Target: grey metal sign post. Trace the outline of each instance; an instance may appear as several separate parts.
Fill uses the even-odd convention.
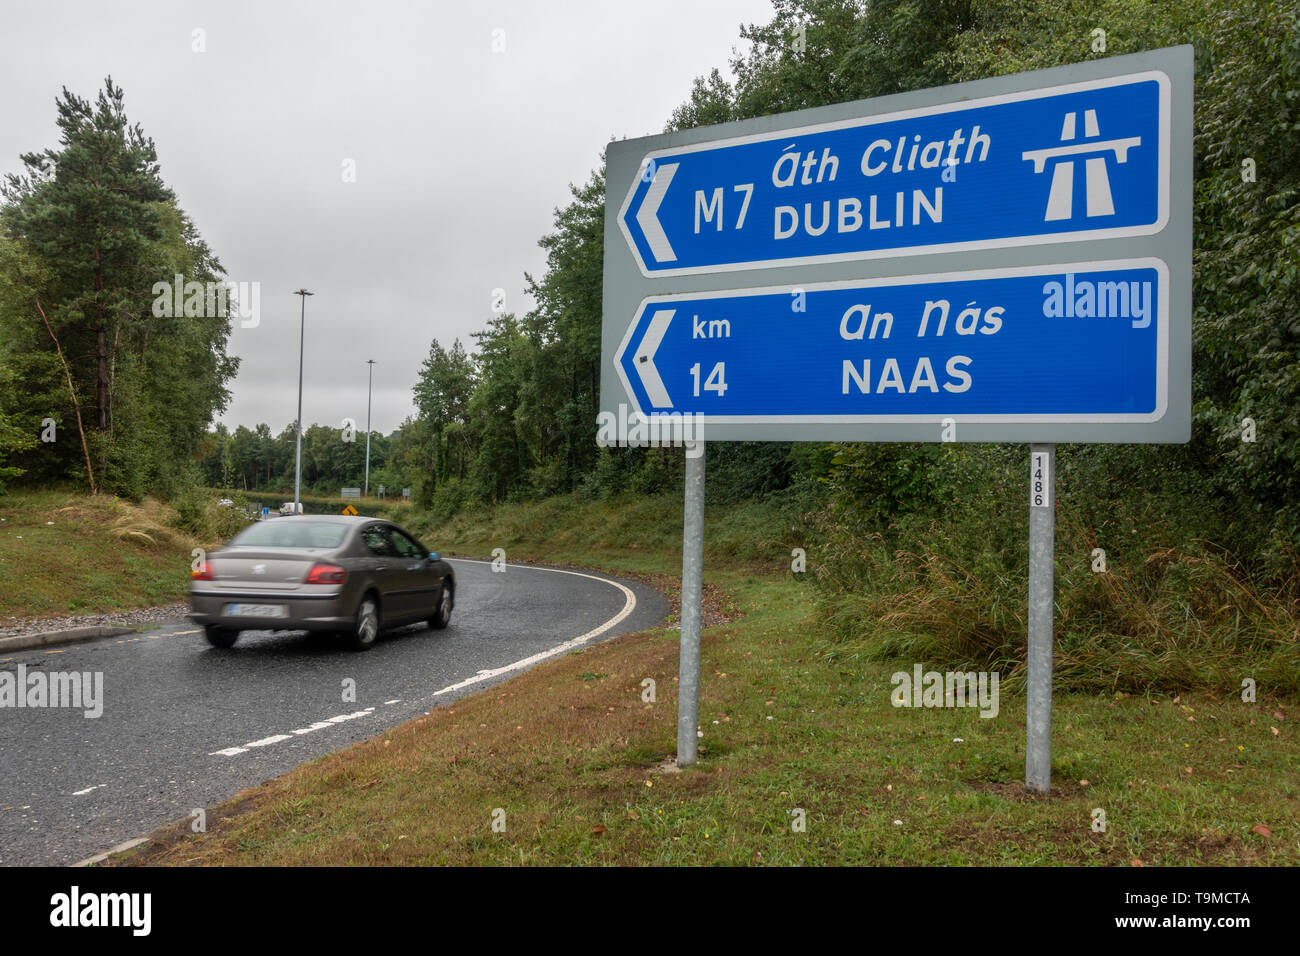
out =
[[[677,765],[682,768],[697,762],[698,730],[698,701],[702,605],[703,527],[705,478],[704,443],[699,441],[697,448],[687,447],[684,502],[683,559],[680,624],[679,688]]]
[[[1051,762],[1051,724],[1053,652],[1054,568],[1055,444],[1031,444],[1029,558],[1026,786],[1033,791],[1046,794],[1050,788]]]

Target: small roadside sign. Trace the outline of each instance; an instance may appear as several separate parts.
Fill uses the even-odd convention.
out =
[[[342,510],[342,514],[349,516],[354,516],[358,515],[358,511],[353,505],[349,504]]]

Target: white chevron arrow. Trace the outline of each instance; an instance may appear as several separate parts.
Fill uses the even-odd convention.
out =
[[[652,405],[657,408],[672,407],[672,401],[654,363],[655,354],[664,336],[675,313],[675,309],[662,309],[656,311],[652,317],[647,331],[640,344],[633,363]]]
[[[658,218],[658,210],[671,183],[679,164],[673,163],[657,167],[652,184],[648,190],[635,217],[654,257],[660,262],[676,261],[677,257]]]

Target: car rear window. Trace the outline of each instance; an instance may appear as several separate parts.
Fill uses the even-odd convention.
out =
[[[349,526],[327,522],[314,522],[296,517],[285,519],[275,519],[259,522],[244,530],[230,542],[232,546],[271,547],[314,549],[332,549],[340,546]]]

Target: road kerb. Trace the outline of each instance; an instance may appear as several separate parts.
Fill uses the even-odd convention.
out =
[[[148,837],[138,837],[113,847],[108,850],[71,865],[75,868],[95,865],[106,860],[111,856],[125,852],[147,842]]]
[[[133,627],[87,626],[39,633],[20,635],[0,639],[0,655],[6,652],[60,644],[69,644],[135,633],[139,630]]]

